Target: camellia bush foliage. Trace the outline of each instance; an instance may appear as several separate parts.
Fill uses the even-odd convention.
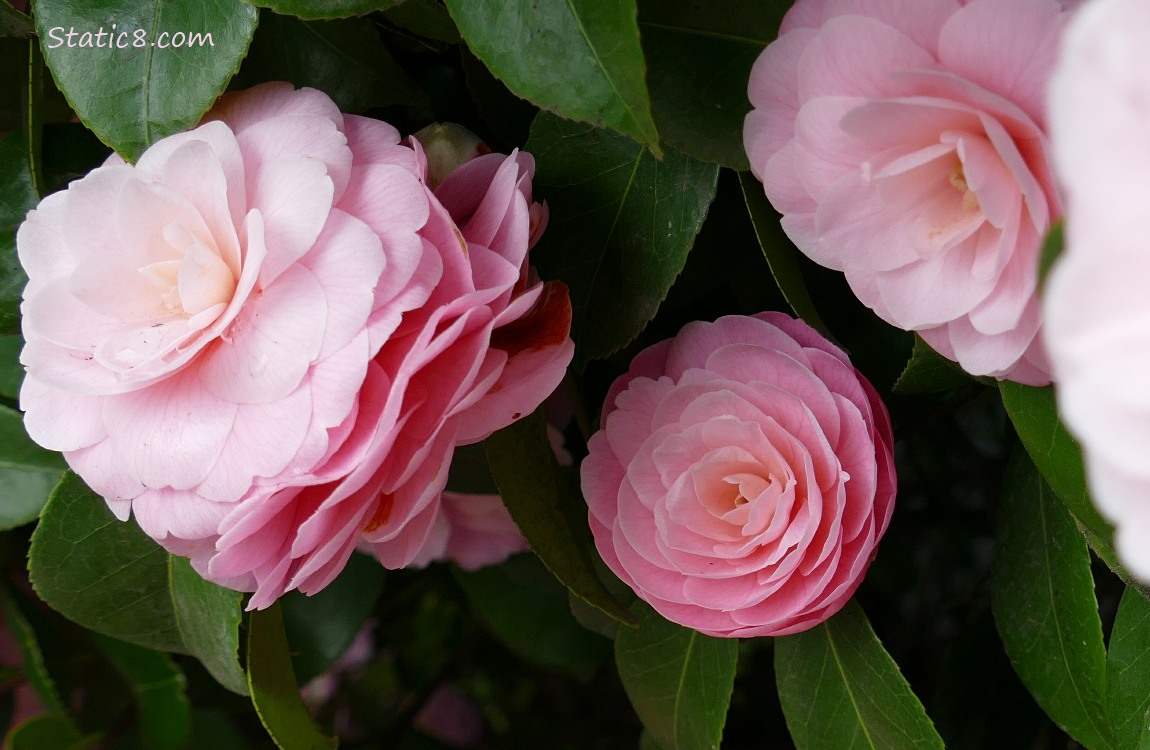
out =
[[[1090,501],[1080,448],[1059,420],[1053,387],[993,379],[1019,371],[1027,383],[1050,379],[1017,359],[1032,356],[1025,338],[1011,362],[971,375],[957,364],[978,347],[950,347],[945,333],[980,315],[967,309],[925,327],[875,313],[870,272],[844,256],[845,274],[815,264],[787,235],[828,196],[820,188],[777,211],[767,197],[786,182],[751,160],[784,144],[744,145],[752,66],[778,35],[788,0],[66,0],[0,1],[0,588],[0,709],[6,749],[140,749],[501,748],[688,750],[901,748],[1139,750],[1150,741],[1150,599],[1114,552],[1114,530]],[[163,138],[194,128],[222,95],[277,81],[319,90],[344,112],[384,120],[406,137],[436,123],[460,124],[483,142],[477,151],[533,155],[533,200],[546,203],[547,225],[529,257],[541,281],[570,294],[573,356],[564,381],[545,405],[475,444],[454,450],[447,493],[499,494],[530,548],[486,568],[440,562],[390,569],[356,551],[333,581],[309,597],[295,590],[258,599],[203,579],[188,559],[163,549],[134,522],[121,522],[62,458],[29,438],[20,409],[21,299],[29,279],[17,258],[16,233],[30,210],[115,155],[130,164]],[[704,605],[676,625],[649,590],[641,600],[617,574],[634,540],[609,540],[616,484],[582,485],[634,435],[623,420],[593,437],[612,417],[620,377],[685,378],[690,367],[718,367],[698,345],[677,371],[665,340],[690,341],[725,315],[773,321],[761,348],[801,360],[806,374],[856,370],[816,396],[862,418],[856,431],[898,475],[896,496],[891,473],[880,467],[863,521],[873,533],[843,564],[867,573],[852,597],[847,583],[817,601],[831,616],[771,620],[721,607],[754,633],[714,620]],[[1043,153],[1025,152],[1038,181],[1013,229],[1043,244],[1019,273],[1039,278],[1063,247],[1057,199]],[[978,208],[977,175],[959,166],[948,178],[966,209]],[[1017,140],[1032,137],[1017,107],[986,105]],[[827,231],[820,253],[829,258],[861,236]],[[754,108],[786,99],[814,96],[782,84]],[[861,479],[838,476],[826,486],[850,498]],[[856,118],[882,134],[884,109]],[[823,548],[807,539],[803,574]],[[628,411],[651,422],[662,403]],[[894,89],[853,93],[871,99],[902,94]],[[1009,9],[1032,0],[989,0]]]

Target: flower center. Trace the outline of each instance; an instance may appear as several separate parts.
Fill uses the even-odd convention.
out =
[[[963,197],[963,207],[964,211],[973,211],[979,209],[979,203],[978,196],[970,189],[965,177],[964,168],[961,161],[956,161],[949,175],[949,182]]]
[[[226,305],[234,293],[236,281],[232,271],[214,249],[206,247],[185,227],[175,222],[163,227],[164,242],[183,257],[156,262],[140,268],[139,272],[160,291],[159,297],[163,308],[172,315],[191,317],[219,305]]]

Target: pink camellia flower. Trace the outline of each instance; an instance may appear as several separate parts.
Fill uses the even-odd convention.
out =
[[[425,544],[411,564],[415,566],[422,566],[438,560],[451,560],[467,571],[504,562],[510,555],[530,549],[528,543],[512,519],[498,494],[480,494],[445,491],[440,499],[439,510]]]
[[[667,619],[714,636],[745,637],[796,633],[828,619],[848,601],[862,580],[892,514],[895,489],[891,428],[887,411],[870,384],[852,367],[846,356],[805,324],[778,312],[689,324],[674,338],[643,350],[611,388],[604,406],[601,430],[592,437],[580,472],[596,546],[608,567]]]
[[[783,215],[783,227],[798,248],[819,264],[844,272],[854,292],[883,319],[900,328],[918,331],[930,345],[972,373],[1038,385],[1049,382],[1049,368],[1039,334],[1040,315],[1036,294],[1036,261],[1041,239],[1060,209],[1050,170],[1043,108],[1045,88],[1065,21],[1076,2],[1044,0],[799,0],[784,18],[779,39],[767,47],[753,69],[748,92],[754,108],[745,120],[744,141],[754,173],[764,182],[767,197]]]
[[[404,143],[387,123],[343,114],[319,91],[268,84],[222,97],[201,127],[157,142],[131,167],[117,157],[41,203],[18,231],[19,256],[30,278],[23,300],[26,377],[20,398],[29,432],[41,444],[58,450],[122,520],[131,512],[144,531],[216,582],[257,593],[250,606],[265,607],[290,588],[314,593],[333,579],[358,543],[392,567],[408,564],[426,538],[455,444],[476,441],[535,408],[559,382],[571,355],[569,302],[563,285],[536,281],[525,258],[547,215],[530,197],[531,158],[490,154],[461,166],[432,194],[419,142]]]
[[[1150,35],[1150,6],[1143,0],[1096,0],[1086,5],[1068,29],[1050,91],[1049,108],[1056,165],[1067,197],[1066,249],[1049,278],[1044,302],[1045,336],[1057,380],[1059,406],[1068,427],[1082,443],[1091,493],[1101,512],[1116,524],[1115,547],[1124,564],[1139,578],[1150,582],[1150,400],[1146,386],[1150,363],[1150,217],[1150,111],[1150,72],[1145,63],[1145,44]]]

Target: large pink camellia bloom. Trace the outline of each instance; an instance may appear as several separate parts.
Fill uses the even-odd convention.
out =
[[[1068,29],[1060,60],[1051,84],[1049,107],[1056,164],[1067,198],[1066,249],[1049,277],[1044,304],[1045,334],[1057,380],[1059,406],[1068,427],[1082,443],[1091,493],[1101,512],[1116,524],[1116,549],[1124,564],[1139,578],[1150,582],[1150,391],[1147,387],[1150,359],[1150,141],[1150,72],[1145,63],[1145,45],[1150,36],[1150,6],[1143,0],[1096,0],[1087,4]]]
[[[844,272],[854,292],[883,319],[899,328],[918,331],[930,345],[971,373],[1035,384],[1049,383],[1049,368],[1039,334],[1040,315],[1036,294],[1036,261],[1042,236],[1060,209],[1050,172],[1043,107],[1045,89],[1071,0],[799,0],[784,19],[779,38],[765,49],[752,71],[748,94],[754,108],[745,120],[744,141],[754,173],[764,182],[767,197],[783,215],[783,228],[801,250],[819,264]]]
[[[863,578],[892,514],[895,490],[891,427],[886,409],[868,382],[853,368],[845,355],[805,324],[780,313],[762,313],[753,317],[729,316],[712,323],[690,323],[674,338],[643,350],[611,388],[604,406],[601,430],[592,437],[580,472],[596,546],[609,567],[667,619],[714,636],[747,637],[796,633],[828,619],[847,602]]]
[[[22,303],[27,375],[20,397],[28,431],[39,443],[59,451],[122,520],[132,513],[143,530],[173,552],[187,556],[206,578],[255,593],[250,606],[264,607],[287,590],[317,591],[338,573],[357,544],[373,550],[387,566],[410,563],[428,535],[455,445],[480,439],[535,408],[558,383],[572,354],[566,289],[534,279],[525,255],[545,223],[545,210],[530,200],[531,157],[490,154],[459,167],[433,193],[425,184],[426,162],[417,141],[401,143],[396,129],[379,121],[342,114],[320,91],[268,84],[222,97],[199,128],[158,141],[131,167],[117,157],[41,203],[18,231],[18,253],[30,279]]]

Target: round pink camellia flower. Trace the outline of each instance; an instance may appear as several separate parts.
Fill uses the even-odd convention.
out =
[[[250,606],[265,607],[290,588],[316,592],[337,575],[358,543],[394,568],[410,563],[427,536],[455,444],[481,439],[536,407],[558,383],[571,356],[569,300],[561,284],[537,282],[527,265],[526,252],[544,226],[547,213],[530,199],[531,158],[490,154],[461,166],[432,194],[419,142],[402,143],[394,128],[379,121],[341,114],[325,94],[284,84],[267,84],[222,97],[200,127],[153,144],[132,167],[117,157],[41,203],[18,231],[18,253],[30,279],[22,305],[27,375],[20,397],[28,431],[39,443],[59,451],[122,520],[131,512],[144,531],[212,580],[255,593]]]
[[[892,514],[896,486],[889,415],[874,390],[840,351],[805,324],[782,314],[770,312],[687,325],[676,337],[643,350],[611,388],[604,406],[601,430],[592,437],[580,472],[596,546],[607,565],[665,618],[714,636],[747,637],[796,633],[826,620],[844,606],[861,582]]]
[[[754,173],[763,181],[768,198],[783,215],[783,228],[801,251],[820,264],[843,272],[858,298],[893,326],[918,332],[934,348],[972,373],[1038,385],[1049,382],[1049,367],[1039,334],[1040,316],[1036,293],[1036,263],[1042,237],[1060,209],[1050,170],[1044,120],[1044,93],[1064,24],[1075,2],[1046,0],[799,0],[784,18],[779,38],[765,49],[752,71],[748,94],[754,108],[745,120],[744,141]]]
[[[1150,6],[1143,0],[1095,0],[1085,6],[1068,29],[1050,91],[1049,108],[1056,166],[1067,197],[1066,249],[1050,275],[1044,299],[1045,335],[1058,385],[1058,404],[1068,427],[1082,443],[1091,493],[1101,512],[1116,524],[1116,552],[1133,575],[1150,582],[1150,391],[1146,388],[1150,362],[1150,221],[1150,72],[1145,65],[1145,44],[1150,35]]]

